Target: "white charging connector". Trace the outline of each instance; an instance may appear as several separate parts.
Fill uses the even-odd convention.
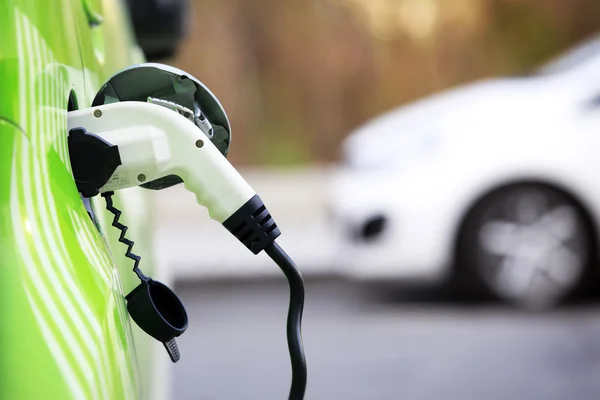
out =
[[[198,203],[208,209],[210,217],[221,224],[257,194],[202,131],[192,122],[172,110],[156,104],[131,101],[110,104],[69,112],[68,129],[83,127],[89,132],[118,147],[121,163],[105,185],[99,189],[101,193],[135,186],[171,175],[177,175],[183,179],[185,187],[196,195]]]
[[[219,222],[250,250],[256,254],[264,250],[283,271],[290,285],[290,301],[287,324],[288,347],[292,366],[292,381],[289,400],[303,400],[306,387],[307,373],[301,334],[301,323],[304,299],[304,289],[302,277],[292,260],[274,240],[280,235],[280,230],[260,198],[201,129],[207,128],[209,124],[195,124],[196,119],[202,119],[201,110],[194,110],[194,122],[180,114],[179,110],[150,102],[138,101],[121,101],[70,112],[68,116],[69,142],[71,160],[75,180],[82,195],[88,197],[101,193],[107,198],[107,207],[116,215],[112,225],[122,230],[121,241],[129,246],[127,254],[136,261],[136,269],[140,258],[130,253],[133,242],[122,237],[127,228],[117,222],[120,212],[112,207],[110,196],[116,190],[156,181],[173,175],[182,179],[186,189],[194,193],[199,204],[206,207],[211,218]],[[154,333],[155,338],[159,337],[174,361],[180,358],[174,341],[165,340]],[[153,282],[140,275],[141,282],[139,293],[149,293],[147,286]],[[187,322],[175,335],[165,336],[166,340],[181,333],[187,328]],[[138,319],[143,325],[147,320],[142,314]],[[147,302],[147,296],[138,301]]]

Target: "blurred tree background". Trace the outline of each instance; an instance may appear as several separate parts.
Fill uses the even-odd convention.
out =
[[[294,165],[311,162],[323,163],[337,160],[340,141],[354,128],[377,114],[412,100],[455,85],[489,76],[520,74],[527,72],[600,29],[600,1],[596,0],[190,0],[193,21],[188,38],[173,63],[203,80],[223,102],[232,123],[233,137],[230,157],[235,164],[261,164]]]

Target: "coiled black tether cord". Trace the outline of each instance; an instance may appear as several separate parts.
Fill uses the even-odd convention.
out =
[[[276,242],[273,242],[264,249],[269,256],[280,268],[285,275],[288,281],[290,290],[290,300],[287,321],[287,338],[292,368],[292,382],[288,400],[303,400],[305,394],[307,379],[307,370],[302,338],[301,327],[304,303],[304,285],[302,275],[292,260]]]
[[[125,256],[134,261],[133,271],[141,281],[148,281],[149,277],[145,276],[139,268],[141,257],[133,253],[132,250],[135,243],[125,237],[128,227],[119,222],[122,212],[122,211],[114,207],[112,197],[115,193],[111,191],[102,193],[102,197],[104,197],[106,201],[106,209],[114,215],[112,225],[120,231],[120,236],[118,241],[128,246]]]

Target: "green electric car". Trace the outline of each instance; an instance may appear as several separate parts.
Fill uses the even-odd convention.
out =
[[[126,246],[118,242],[119,232],[111,226],[112,217],[100,195],[89,200],[80,195],[73,178],[68,144],[67,111],[89,107],[101,86],[111,75],[127,66],[172,54],[183,33],[183,2],[176,1],[165,4],[157,0],[3,0],[0,4],[0,376],[0,399],[156,399],[168,397],[168,374],[170,361],[161,344],[144,333],[130,320],[123,297],[139,283],[131,271],[132,261],[125,257]],[[129,226],[128,236],[136,240],[135,252],[143,257],[143,269],[164,282],[170,280],[167,271],[154,263],[152,252],[152,192],[137,187],[120,191],[114,195],[115,205],[123,211],[122,221]]]

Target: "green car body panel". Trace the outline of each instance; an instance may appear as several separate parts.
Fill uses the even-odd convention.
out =
[[[124,258],[125,246],[117,242],[119,232],[110,226],[112,216],[105,211],[102,197],[95,197],[93,203],[97,224],[92,220],[75,186],[69,161],[66,122],[69,99],[80,108],[90,106],[97,89],[117,70],[144,60],[135,43],[124,4],[116,0],[3,0],[0,4],[0,165],[0,399],[122,399],[151,397],[140,388],[150,388],[154,349],[159,345],[130,322],[124,297],[137,284],[131,260]],[[136,240],[135,252],[143,256],[143,270],[152,273],[153,263],[151,240],[152,221],[147,212],[151,199],[144,189],[134,188],[115,195],[115,204],[123,210],[123,221],[131,227],[127,236]]]

